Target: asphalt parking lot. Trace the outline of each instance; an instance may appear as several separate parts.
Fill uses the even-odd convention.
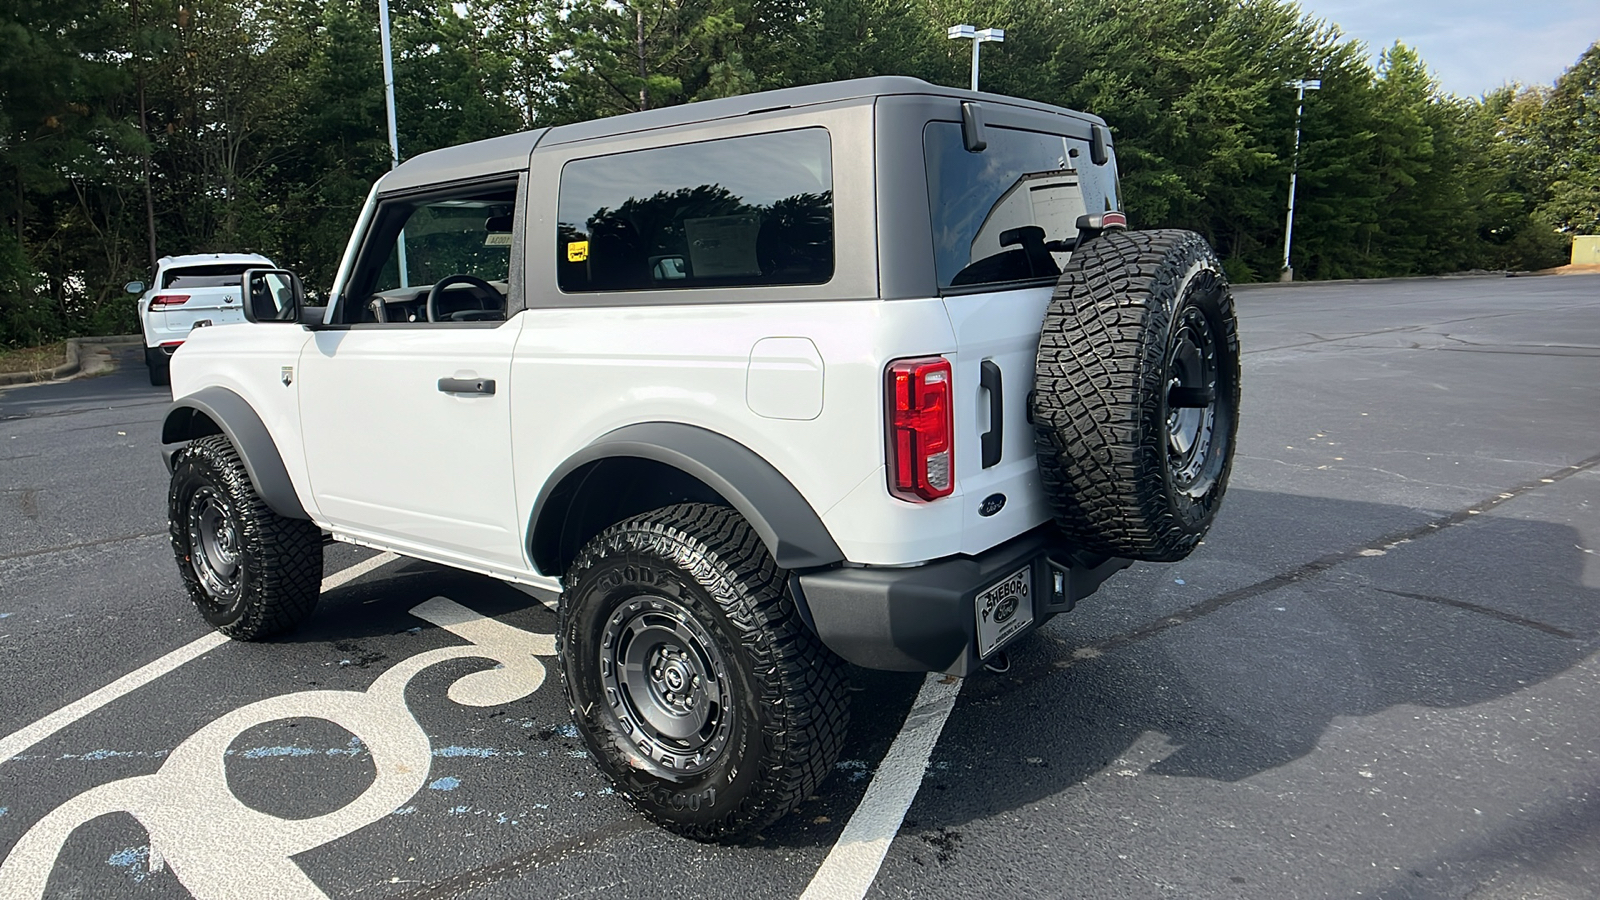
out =
[[[135,348],[109,376],[0,391],[0,898],[65,897],[845,897],[904,897],[1595,898],[1600,886],[1600,276],[1433,280],[1257,289],[1239,292],[1245,375],[1239,455],[1222,517],[1204,545],[1182,564],[1132,567],[1018,649],[1011,670],[925,690],[922,677],[854,671],[852,733],[837,771],[800,810],[744,846],[698,846],[650,827],[604,784],[570,725],[550,654],[554,617],[542,602],[493,580],[347,546],[329,547],[325,598],[307,627],[276,644],[215,641],[182,593],[166,537],[166,474],[156,454],[165,390],[148,386]],[[899,790],[914,798],[879,867],[833,851]],[[916,741],[938,737],[911,775],[879,763]],[[919,692],[945,701],[907,717]]]

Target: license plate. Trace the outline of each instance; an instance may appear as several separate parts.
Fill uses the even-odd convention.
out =
[[[975,605],[979,657],[984,657],[1029,626],[1035,620],[1031,584],[1031,567],[1025,567],[978,594]]]

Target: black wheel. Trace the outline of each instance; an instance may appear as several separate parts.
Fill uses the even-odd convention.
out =
[[[1238,339],[1231,289],[1214,253],[1202,237],[1184,230],[1106,233],[1071,255],[1044,319],[1037,362],[1033,411],[1039,469],[1058,524],[1069,538],[1089,550],[1140,560],[1175,561],[1188,555],[1208,531],[1225,492],[1233,456],[1240,392]]]
[[[160,348],[145,348],[145,358],[149,374],[149,378],[151,386],[170,386],[170,359]]]
[[[847,687],[842,664],[803,624],[786,589],[787,573],[777,567],[753,529],[731,508],[680,503],[616,524],[592,540],[569,569],[560,607],[561,662],[574,719],[599,767],[643,814],[672,831],[697,840],[731,840],[747,837],[791,810],[816,789],[836,763],[848,723]]]
[[[213,435],[192,441],[177,457],[169,491],[169,533],[180,571],[189,596],[209,623],[233,639],[257,640],[291,630],[310,616],[319,595],[323,564],[321,532],[311,521],[285,518],[271,511],[257,494],[245,468],[225,435]]]

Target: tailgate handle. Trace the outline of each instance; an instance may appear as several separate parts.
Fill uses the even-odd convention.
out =
[[[475,393],[491,395],[495,393],[495,379],[480,379],[440,378],[437,385],[439,391],[447,393]]]
[[[1003,431],[1003,394],[1001,368],[991,359],[984,359],[980,367],[980,387],[989,393],[990,429],[981,435],[982,468],[987,469],[999,463],[1002,455]]]

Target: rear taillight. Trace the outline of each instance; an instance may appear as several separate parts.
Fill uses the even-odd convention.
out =
[[[190,295],[174,294],[159,294],[152,297],[150,304],[151,309],[181,305],[185,303],[190,299]]]
[[[888,481],[891,494],[907,501],[930,501],[952,494],[954,487],[953,428],[951,365],[942,356],[894,360],[887,369]]]

